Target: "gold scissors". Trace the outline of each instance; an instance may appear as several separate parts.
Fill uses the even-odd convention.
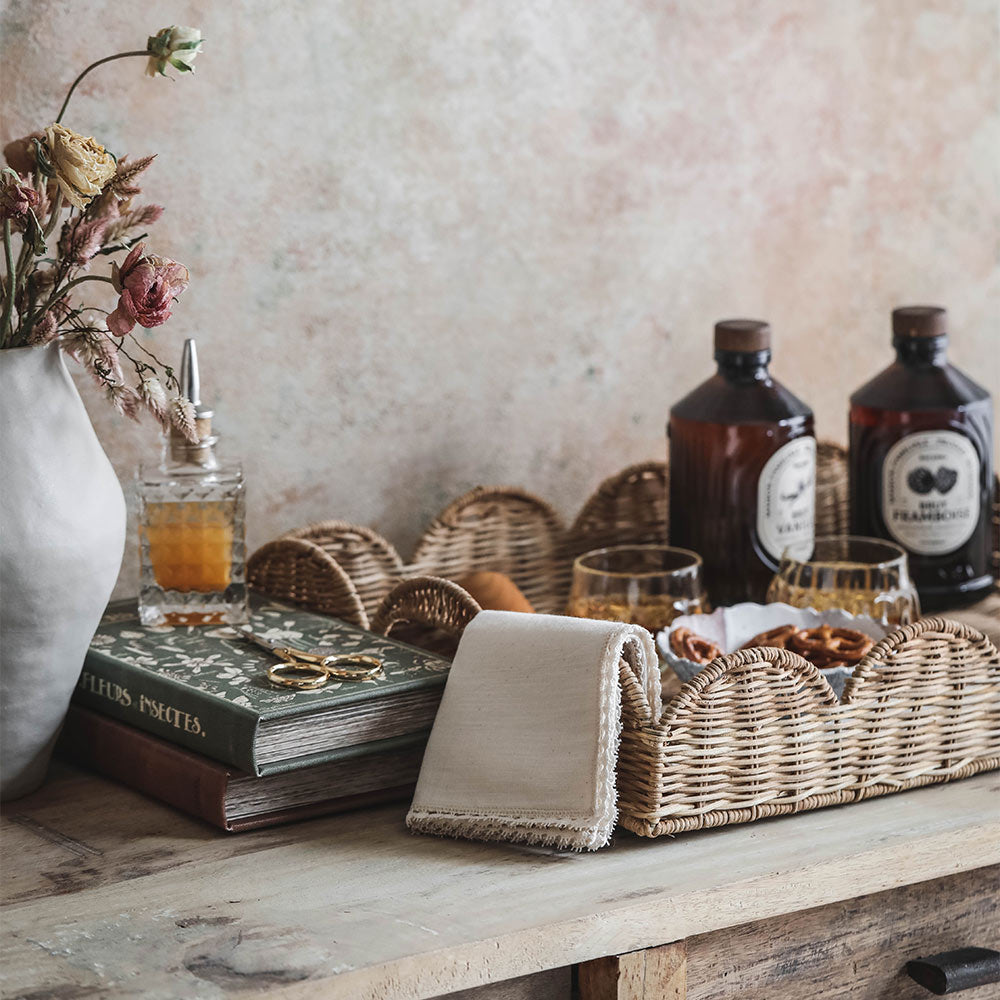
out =
[[[255,633],[248,627],[238,627],[235,631],[242,638],[272,653],[280,661],[269,667],[266,672],[268,678],[274,685],[302,690],[311,690],[321,688],[332,678],[355,681],[370,679],[384,674],[382,661],[376,657],[359,654],[328,654],[316,653],[273,642]]]

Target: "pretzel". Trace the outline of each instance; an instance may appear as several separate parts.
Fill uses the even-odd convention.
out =
[[[740,649],[746,649],[765,646],[770,647],[787,648],[789,640],[796,634],[797,630],[796,626],[790,624],[777,627],[761,633],[755,636],[743,645]]]
[[[874,644],[874,640],[859,631],[845,628],[835,628],[829,625],[822,625],[817,627],[798,631],[789,640],[787,648],[801,655],[816,666],[822,668],[853,665],[859,662]]]
[[[697,635],[687,628],[680,627],[672,631],[669,636],[670,649],[679,657],[701,664],[707,664],[722,655],[721,650],[709,640]]]
[[[784,648],[797,653],[818,668],[849,667],[857,664],[875,643],[872,639],[860,631],[823,625],[808,629],[798,629],[793,625],[784,625],[758,634],[740,648],[746,649],[764,646]],[[678,656],[700,664],[707,664],[722,654],[720,649],[710,641],[684,628],[677,628],[669,634],[670,649]]]

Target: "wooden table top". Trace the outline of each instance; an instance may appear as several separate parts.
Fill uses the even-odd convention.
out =
[[[587,855],[408,835],[401,804],[240,835],[226,835],[114,783],[59,764],[41,792],[8,805],[0,828],[3,892],[2,995],[62,998],[276,996],[284,998],[421,998],[618,953],[1000,862],[1000,773],[794,816],[647,841],[620,832],[612,848]]]

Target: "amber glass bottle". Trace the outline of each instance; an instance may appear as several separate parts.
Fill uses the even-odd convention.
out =
[[[850,485],[852,533],[893,539],[906,549],[923,610],[933,610],[983,596],[993,583],[990,568],[993,409],[990,394],[946,361],[948,314],[939,307],[904,307],[892,312],[892,327],[896,361],[853,394],[850,401]]]
[[[716,324],[714,344],[718,372],[675,405],[669,418],[669,543],[694,550],[702,556],[708,597],[716,607],[744,601],[763,601],[781,556],[787,550],[806,558],[811,554],[814,530],[816,448],[811,410],[769,375],[770,327],[762,321],[730,320]]]

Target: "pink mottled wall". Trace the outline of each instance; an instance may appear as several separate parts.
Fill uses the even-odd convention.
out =
[[[111,2],[106,0],[2,0],[2,139],[50,121],[75,70],[110,51],[144,46],[146,36],[169,22],[202,26],[207,42],[194,79],[149,80],[139,59],[102,67],[80,90],[65,121],[121,153],[159,152],[146,193],[169,208],[151,239],[154,249],[188,263],[193,279],[170,324],[155,331],[158,350],[175,357],[185,336],[196,335],[227,451],[243,457],[250,477],[251,545],[308,520],[334,516],[373,524],[407,550],[420,528],[446,501],[476,483],[506,481],[527,486],[570,514],[599,479],[632,461],[661,455],[668,405],[709,371],[711,322],[727,314],[763,315],[776,328],[775,372],[815,408],[821,435],[844,439],[847,392],[888,360],[888,312],[895,303],[945,303],[953,314],[953,357],[1000,394],[997,324],[1000,307],[1000,90],[997,0],[844,0],[840,2],[697,0],[523,0]],[[87,386],[83,388],[100,435],[122,478],[157,449],[155,434],[114,417]],[[135,589],[134,551],[127,557],[120,590]]]

